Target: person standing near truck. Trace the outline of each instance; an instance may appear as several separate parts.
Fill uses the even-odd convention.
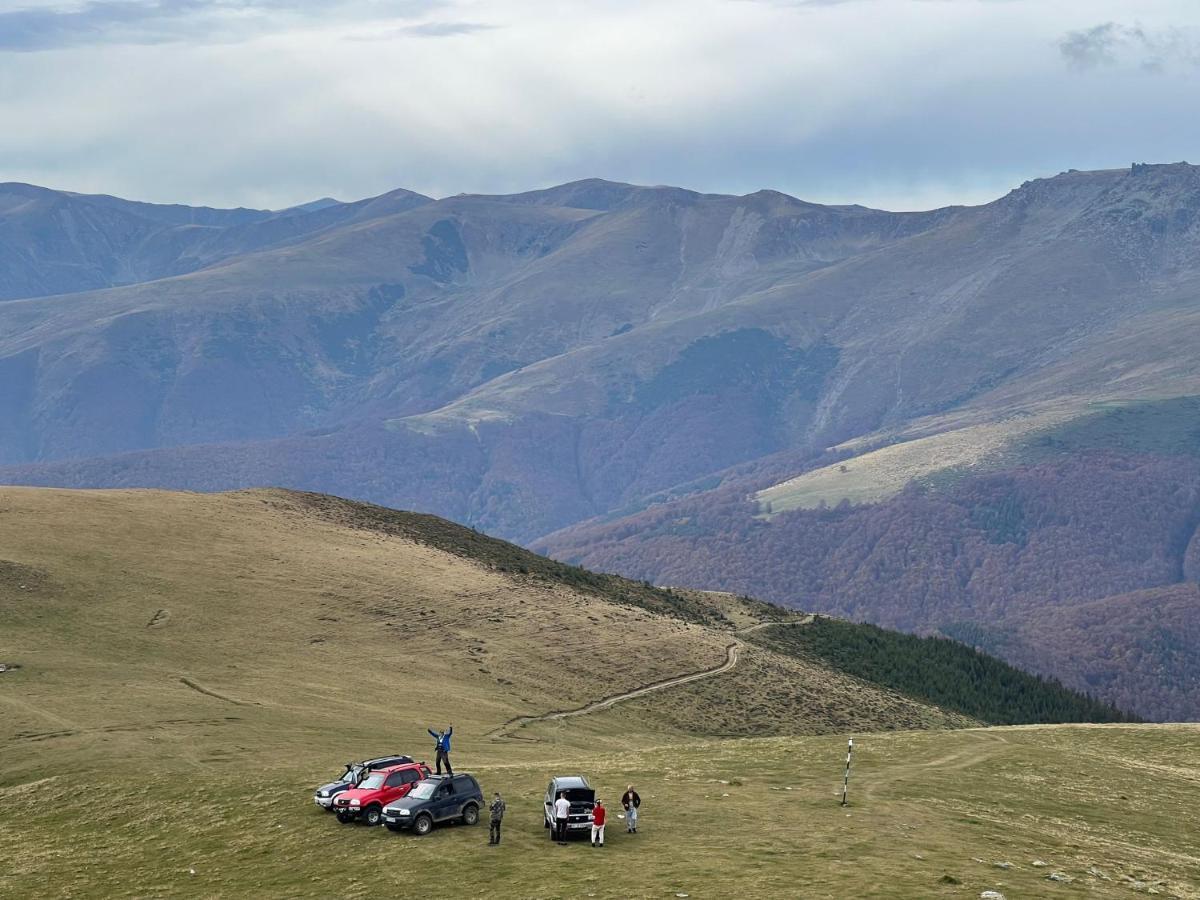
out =
[[[501,836],[501,824],[504,813],[506,809],[506,805],[499,792],[495,792],[494,798],[489,807],[490,813],[489,845],[499,845]]]
[[[634,789],[633,785],[629,784],[621,799],[622,806],[626,812],[627,833],[636,833],[637,829],[639,809],[641,803],[641,799],[639,795]]]
[[[554,804],[554,833],[557,843],[565,844],[567,839],[570,805],[565,792],[560,792]]]
[[[451,738],[453,730],[452,724],[445,730],[437,733],[432,729],[427,729],[428,733],[436,739],[436,767],[438,776],[442,774],[442,765],[445,764],[447,772],[452,777],[454,773],[450,763],[449,756],[451,745]]]
[[[601,800],[597,798],[594,803],[592,814],[591,841],[593,847],[604,847],[604,829],[606,817],[606,811],[602,804]]]

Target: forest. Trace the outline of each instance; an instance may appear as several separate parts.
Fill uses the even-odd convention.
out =
[[[1062,686],[1059,682],[1032,675],[956,641],[942,637],[922,637],[819,616],[807,628],[768,629],[754,633],[751,640],[776,651],[814,659],[849,674],[946,709],[956,711],[992,725],[1040,724],[1045,723],[1138,721],[1117,708]]]

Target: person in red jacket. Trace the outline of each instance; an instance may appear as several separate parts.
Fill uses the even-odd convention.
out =
[[[596,798],[592,812],[591,841],[593,847],[604,847],[604,829],[606,817],[606,811],[602,804],[601,800]]]

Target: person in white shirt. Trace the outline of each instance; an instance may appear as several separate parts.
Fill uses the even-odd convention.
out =
[[[555,839],[560,843],[566,843],[570,808],[570,804],[564,793],[560,793],[554,804],[555,818]]]

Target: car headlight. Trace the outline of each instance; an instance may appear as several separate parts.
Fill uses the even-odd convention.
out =
[[[408,809],[401,809],[397,811],[397,815],[403,816],[407,816],[411,815],[411,811]]]
[[[356,799],[352,799],[349,801],[349,805],[355,807],[360,806],[360,800]]]

